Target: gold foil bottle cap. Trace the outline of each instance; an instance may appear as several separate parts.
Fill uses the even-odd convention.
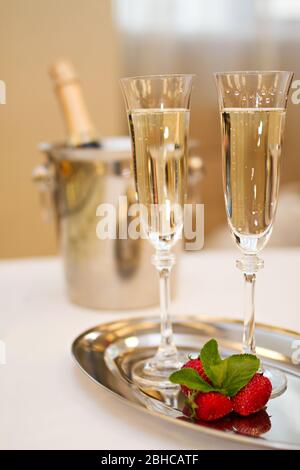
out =
[[[75,71],[73,64],[69,60],[65,59],[61,59],[57,61],[49,68],[49,73],[53,81],[56,86],[64,85],[70,82],[78,81],[78,77]]]
[[[98,135],[89,114],[78,78],[72,63],[66,59],[62,59],[57,61],[50,67],[49,72],[51,78],[54,84],[56,93],[62,110],[67,130],[68,138],[68,145],[75,147],[97,147],[99,143]]]

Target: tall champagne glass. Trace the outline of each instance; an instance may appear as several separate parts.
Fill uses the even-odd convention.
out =
[[[168,380],[169,375],[182,364],[173,339],[172,326],[169,312],[170,296],[170,273],[175,261],[175,257],[171,249],[181,235],[183,224],[183,210],[186,194],[187,156],[187,144],[189,124],[189,112],[192,83],[192,75],[161,75],[128,78],[121,79],[121,83],[127,109],[132,145],[134,174],[138,199],[141,206],[140,216],[143,229],[156,251],[152,261],[159,274],[160,292],[161,328],[160,345],[154,357],[135,363],[132,372],[133,380],[142,387],[150,387],[165,390],[177,387]]]
[[[237,267],[243,272],[245,284],[243,346],[243,352],[255,354],[255,317],[254,294],[257,271],[264,266],[258,255],[267,243],[271,235],[277,206],[280,174],[280,165],[288,94],[293,74],[285,71],[244,71],[238,72],[215,73],[221,118],[222,140],[223,184],[227,217],[231,233],[238,247],[244,255],[237,261]],[[273,369],[262,369],[272,382],[272,397],[282,393],[287,385],[286,377],[280,370]]]

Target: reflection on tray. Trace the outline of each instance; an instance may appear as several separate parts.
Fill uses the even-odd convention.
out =
[[[184,416],[178,417],[177,419],[192,422],[196,425],[204,426],[210,428],[222,431],[234,432],[240,434],[253,437],[258,437],[270,431],[272,426],[270,417],[265,409],[261,410],[255,414],[245,417],[240,416],[234,413],[230,414],[230,415],[216,421],[211,422],[199,420],[193,420],[190,416],[190,409],[186,405],[183,410]]]

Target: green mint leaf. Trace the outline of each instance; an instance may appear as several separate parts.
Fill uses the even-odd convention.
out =
[[[225,361],[227,360],[222,360],[220,363],[213,365],[210,366],[209,371],[210,375],[209,377],[211,381],[215,387],[224,388],[224,384],[226,381],[227,376],[228,372],[228,362]]]
[[[223,360],[219,354],[217,340],[211,339],[202,347],[199,357],[202,362],[203,368],[212,383],[208,384],[193,368],[184,368],[172,374],[169,378],[171,382],[186,386],[193,391],[199,391],[203,393],[207,393],[212,391],[216,391],[225,395],[232,397],[238,393],[245,385],[247,385],[259,368],[260,364],[260,360],[255,355],[247,354],[235,354]]]
[[[194,369],[190,368],[184,368],[175,372],[170,375],[169,380],[173,383],[186,386],[190,389],[199,391],[205,393],[212,391],[219,391],[213,387],[209,384],[203,379],[199,375]]]
[[[200,358],[202,362],[203,367],[206,374],[209,378],[214,386],[221,387],[223,374],[221,365],[223,361],[222,360],[218,350],[218,342],[214,339],[209,340],[202,348],[200,354]],[[211,367],[220,365],[220,368],[215,369]]]
[[[226,394],[231,397],[235,395],[246,385],[247,385],[259,368],[260,364],[260,360],[254,355],[248,354],[241,354],[239,355],[233,355],[227,358],[222,362],[226,363],[225,368],[226,372],[221,385],[226,391]]]
[[[259,368],[260,362],[256,356],[249,354],[232,355],[224,360],[223,361],[219,353],[217,341],[213,338],[204,345],[200,353],[200,357],[206,374],[212,383],[213,387],[229,396],[233,396],[250,381]]]

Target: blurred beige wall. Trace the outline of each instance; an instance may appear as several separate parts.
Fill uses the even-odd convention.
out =
[[[111,0],[0,0],[0,79],[5,81],[7,89],[6,105],[0,105],[0,215],[1,219],[0,232],[0,257],[20,257],[55,253],[57,249],[53,224],[44,224],[41,219],[38,194],[31,181],[32,168],[43,159],[37,150],[37,142],[64,139],[64,126],[47,72],[49,64],[58,58],[67,57],[73,61],[81,78],[88,106],[100,133],[104,135],[116,135],[124,127],[120,113],[121,99],[118,82],[119,74],[117,41],[111,18]]]

